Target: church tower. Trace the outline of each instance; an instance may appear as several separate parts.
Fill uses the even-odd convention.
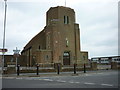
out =
[[[47,11],[46,20],[46,27],[51,27],[51,30],[47,31],[49,32],[49,35],[48,36],[51,43],[50,49],[53,51],[53,62],[58,63],[62,63],[64,65],[73,65],[73,64],[78,62],[79,59],[80,61],[80,35],[79,26],[80,25],[76,24],[75,19],[75,13],[73,9],[67,7],[59,6],[57,7],[52,7]],[[48,41],[47,39],[46,41]]]

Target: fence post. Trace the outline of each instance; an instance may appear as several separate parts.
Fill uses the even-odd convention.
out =
[[[84,73],[86,73],[86,66],[84,62]]]
[[[76,64],[74,64],[74,74],[76,74]]]
[[[37,63],[37,71],[36,69],[37,73],[35,74],[39,75],[39,65]]]
[[[20,69],[20,65],[17,65],[17,74],[19,77]]]

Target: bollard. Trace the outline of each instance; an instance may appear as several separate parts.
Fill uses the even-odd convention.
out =
[[[84,63],[84,73],[86,73],[86,65]]]
[[[39,65],[37,65],[37,67],[36,74],[39,75]]]
[[[57,64],[57,73],[59,76],[59,68],[60,70],[59,64]]]
[[[18,65],[17,68],[17,74],[19,77],[20,69],[20,65]]]
[[[74,74],[76,74],[76,64],[74,64]]]

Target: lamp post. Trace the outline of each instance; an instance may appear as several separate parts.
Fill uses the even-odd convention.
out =
[[[2,59],[2,72],[3,74],[4,66],[4,57],[5,51],[4,53],[5,47],[5,37],[6,25],[6,17],[7,5],[6,1],[8,0],[4,0],[5,2],[5,8],[4,21],[4,27],[3,40],[3,46]]]

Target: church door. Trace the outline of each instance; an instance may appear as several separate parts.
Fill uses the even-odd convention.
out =
[[[70,53],[68,52],[64,52],[63,57],[63,65],[70,65]]]

